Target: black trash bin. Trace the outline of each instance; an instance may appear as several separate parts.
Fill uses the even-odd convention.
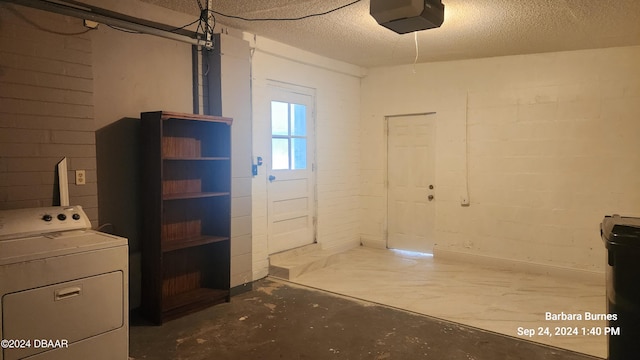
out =
[[[614,216],[605,216],[601,225],[601,234],[607,250],[608,265],[606,270],[607,296],[607,311],[613,318],[608,322],[608,326],[604,332],[608,337],[608,360],[623,360],[638,359],[640,355],[640,218]]]

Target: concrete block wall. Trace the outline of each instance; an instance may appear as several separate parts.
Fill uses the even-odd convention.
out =
[[[221,66],[222,112],[224,116],[233,118],[232,133],[232,175],[231,224],[231,288],[252,282],[252,203],[251,198],[252,166],[252,156],[251,129],[252,125],[251,110],[251,71],[249,43],[241,38],[240,33],[235,36],[220,33],[219,45],[221,52]]]
[[[359,245],[360,241],[358,211],[359,205],[359,153],[360,81],[362,69],[353,65],[345,64],[259,37],[255,41],[253,35],[246,35],[255,50],[252,59],[253,137],[253,155],[266,157],[269,153],[270,141],[270,120],[268,100],[268,83],[275,80],[284,86],[289,84],[308,88],[315,93],[316,160],[317,164],[316,178],[317,190],[317,240],[322,248],[347,248]],[[252,185],[253,243],[253,278],[258,279],[268,274],[268,248],[267,181],[264,168],[260,168],[258,176],[254,177]]]
[[[70,203],[82,205],[96,227],[98,218],[94,107],[93,102],[93,80],[91,34],[82,32],[87,31],[81,20],[9,4],[0,4],[0,209],[52,206],[55,197],[54,184],[57,164],[62,158],[67,157]],[[86,170],[86,185],[75,185],[75,170]]]
[[[640,46],[505,57],[417,65],[415,74],[408,66],[370,69],[368,77],[363,80],[363,102],[361,126],[362,189],[361,231],[363,242],[375,246],[385,246],[385,150],[384,117],[388,115],[437,111],[436,218],[436,249],[548,265],[601,272],[604,268],[604,247],[599,234],[599,224],[605,214],[640,215],[640,144],[637,140],[640,126]],[[459,198],[467,192],[467,180],[471,207],[461,207]]]

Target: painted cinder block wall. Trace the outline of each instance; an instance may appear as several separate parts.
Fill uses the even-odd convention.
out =
[[[384,119],[386,115],[437,111],[436,214],[436,251],[458,252],[553,266],[603,272],[605,251],[599,232],[599,224],[605,214],[640,216],[640,46],[515,56],[370,69],[362,84],[361,151],[361,232],[363,243],[384,248],[386,226],[384,161],[386,157]],[[461,207],[459,198],[466,194],[467,174],[471,207]]]
[[[231,243],[231,288],[252,282],[252,196],[251,192],[252,176],[252,155],[251,130],[252,126],[251,95],[251,68],[249,43],[241,38],[240,34],[234,36],[220,33],[221,64],[222,114],[234,119],[232,130],[232,156]]]
[[[91,35],[87,33],[69,36],[43,31],[30,24],[26,20],[36,21],[41,28],[55,30],[61,33],[80,33],[86,30],[81,20],[8,4],[0,4],[0,209],[9,209],[58,205],[54,187],[57,163],[66,156],[68,169],[70,203],[82,205],[94,226],[98,224],[98,214],[93,86]],[[75,185],[75,172],[78,168],[86,171],[86,185]]]

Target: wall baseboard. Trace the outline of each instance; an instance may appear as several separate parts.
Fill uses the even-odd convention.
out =
[[[253,290],[253,285],[255,281],[253,281],[233,287],[230,290],[230,297],[233,297]]]
[[[600,272],[580,269],[576,269],[557,266],[516,260],[481,255],[443,249],[437,246],[434,249],[434,259],[443,259],[484,266],[488,266],[511,271],[516,271],[549,276],[567,278],[582,281],[592,281],[596,282],[600,281],[605,282],[605,272]]]
[[[367,247],[381,249],[387,249],[386,242],[387,241],[381,240],[375,240],[371,239],[361,238],[361,242],[362,246]]]

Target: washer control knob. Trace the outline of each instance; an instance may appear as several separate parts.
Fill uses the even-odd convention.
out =
[[[80,220],[81,217],[80,214],[74,213],[72,216],[73,219],[76,220]]]
[[[65,219],[67,218],[65,214],[61,213],[57,215],[57,219],[61,221],[67,220]]]
[[[46,215],[43,215],[42,220],[47,221],[45,222],[50,222],[52,220],[52,216],[48,214],[44,214]]]

